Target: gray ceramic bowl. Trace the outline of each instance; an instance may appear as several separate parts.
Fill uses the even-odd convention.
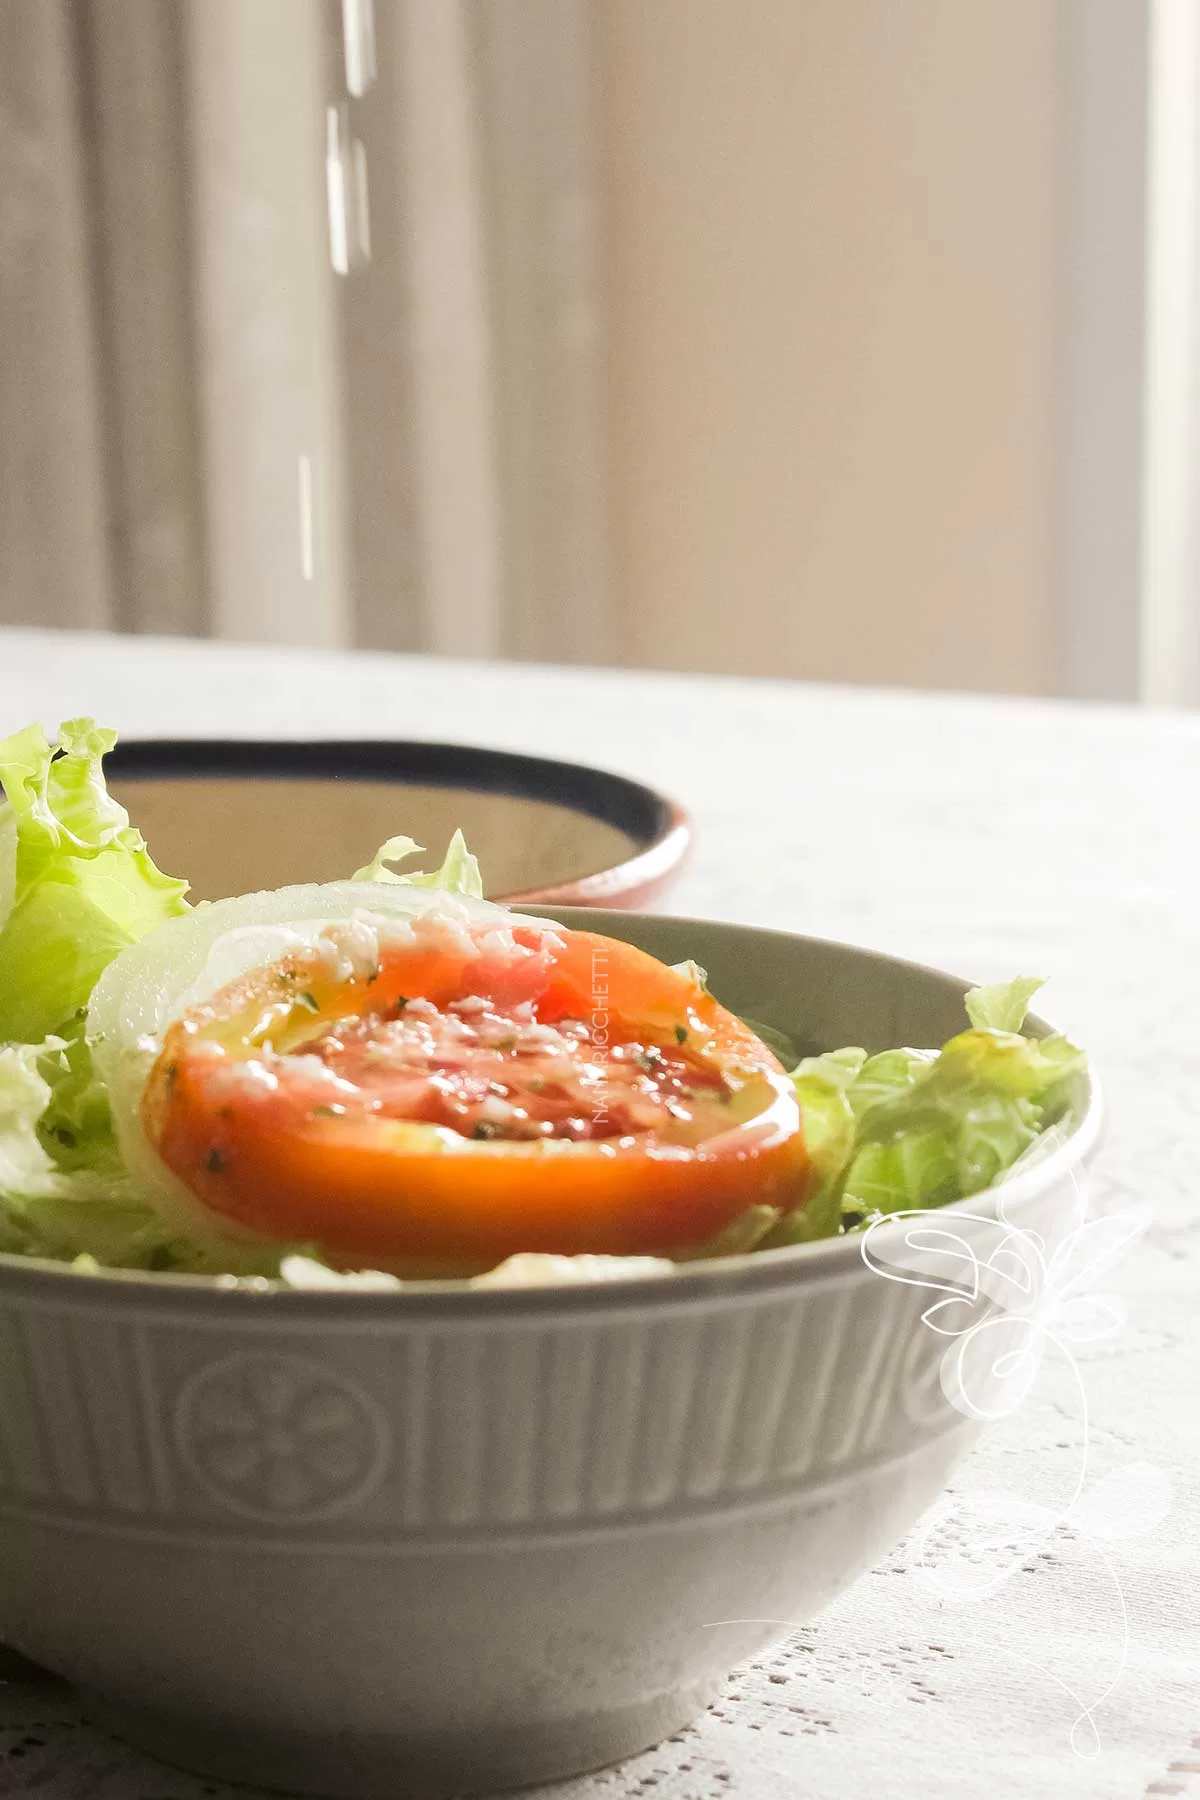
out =
[[[77,1684],[102,1720],[166,1759],[221,1776],[301,1791],[384,1796],[459,1793],[558,1777],[627,1755],[673,1732],[707,1704],[728,1668],[783,1631],[765,1620],[806,1620],[885,1550],[938,1494],[973,1429],[945,1400],[938,1375],[945,1343],[920,1320],[929,1294],[873,1273],[854,1239],[701,1265],[673,1276],[566,1289],[254,1294],[164,1276],[85,1278],[0,1257],[0,1626],[11,1645]],[[674,919],[580,912],[567,920],[629,938],[670,961],[695,956],[726,1003],[790,1030],[805,1046],[938,1044],[962,1025],[961,981],[853,949],[775,933]],[[1098,1106],[1081,1085],[1077,1129],[1065,1145],[1006,1187],[1008,1214],[1043,1221],[1070,1209],[1075,1173],[1095,1145]]]

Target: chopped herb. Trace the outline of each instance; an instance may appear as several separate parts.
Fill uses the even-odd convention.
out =
[[[218,1174],[223,1173],[227,1165],[225,1157],[218,1148],[212,1148],[206,1160],[206,1167],[209,1173]]]
[[[367,985],[371,985],[379,979],[381,973],[381,969],[377,964],[369,973],[366,978]]]
[[[676,1024],[675,1029],[675,1035],[676,1041],[679,1045],[683,1045],[687,1041],[688,1035],[688,1031],[684,1026]]]
[[[663,1061],[662,1052],[655,1046],[649,1046],[639,1053],[637,1060],[640,1066],[648,1072],[653,1072]]]
[[[305,1007],[313,1013],[320,1012],[319,1004],[314,995],[309,991],[304,991],[296,997],[296,1003]]]
[[[496,1126],[488,1121],[479,1121],[474,1127],[471,1133],[472,1140],[483,1141],[494,1139],[498,1134]]]
[[[403,1011],[409,1003],[409,996],[399,995],[397,995],[393,1004],[394,1013],[398,1014]]]

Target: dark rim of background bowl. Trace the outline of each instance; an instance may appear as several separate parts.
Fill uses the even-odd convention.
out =
[[[167,740],[121,740],[105,759],[106,775],[114,779],[235,778],[353,780],[466,789],[560,805],[626,833],[639,845],[636,854],[618,864],[545,887],[512,891],[496,898],[512,901],[604,904],[605,899],[651,892],[681,864],[691,842],[688,816],[677,803],[633,779],[587,765],[479,746],[403,740],[264,741],[221,739]]]

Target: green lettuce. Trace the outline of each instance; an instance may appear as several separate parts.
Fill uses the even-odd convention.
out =
[[[965,1002],[970,1026],[937,1052],[897,1048],[869,1057],[858,1047],[803,1060],[793,1073],[816,1183],[804,1208],[780,1221],[769,1243],[805,1241],[854,1228],[887,1213],[916,1208],[935,1208],[978,1193],[1003,1177],[1066,1112],[1071,1079],[1086,1066],[1083,1053],[1061,1036],[1039,1039],[1020,1034],[1029,1001],[1042,983],[1026,979],[970,991]]]
[[[91,1265],[148,1268],[182,1267],[194,1253],[170,1242],[159,1214],[137,1196],[118,1154],[106,1092],[93,1068],[86,1032],[87,1005],[98,977],[119,953],[169,918],[187,911],[186,883],[159,872],[124,808],[108,793],[101,766],[116,737],[87,718],[65,722],[53,742],[39,726],[28,727],[0,743],[0,989],[0,1108],[0,1250]]]
[[[993,1030],[1014,1033],[1020,1032],[1031,1000],[1044,984],[1040,978],[1019,978],[1011,982],[974,988],[965,996],[965,1006],[971,1025],[980,1030]]]
[[[161,874],[149,857],[143,838],[105,786],[101,760],[115,742],[115,733],[98,729],[90,718],[65,722],[53,744],[40,727],[31,726],[0,742],[0,781],[7,799],[0,809],[0,1040],[35,1045],[77,1019],[101,973],[119,952],[166,919],[186,910],[186,883]]]
[[[767,1243],[805,1242],[833,1235],[840,1229],[845,1179],[854,1149],[856,1122],[851,1095],[867,1056],[863,1050],[849,1048],[801,1060],[792,1074],[803,1117],[805,1148],[814,1179],[804,1206],[780,1221]]]
[[[441,889],[477,898],[483,898],[483,885],[477,860],[468,849],[461,830],[455,830],[440,869],[427,873],[399,873],[386,866],[423,852],[424,847],[408,836],[392,836],[382,845],[370,863],[353,873],[351,880],[389,883]]]
[[[861,1121],[873,1108],[908,1094],[919,1081],[937,1052],[901,1048],[882,1052],[864,1059],[854,1081],[847,1092],[856,1121]]]
[[[0,1250],[67,1261],[85,1255],[97,1263],[130,1267],[165,1266],[164,1227],[154,1212],[134,1196],[124,1172],[113,1158],[103,1167],[64,1172],[49,1154],[41,1137],[41,1122],[51,1099],[51,1088],[40,1071],[41,1060],[56,1053],[55,1042],[38,1046],[9,1045],[0,1047]]]
[[[87,1037],[87,1011],[83,1009],[54,1036],[36,1047],[38,1071],[48,1086],[48,1099],[37,1128],[40,1141],[57,1166],[65,1170],[113,1170],[119,1166],[119,1155],[112,1123],[107,1090],[95,1072]]]
[[[0,1051],[0,1241],[39,1255],[89,1255],[141,1265],[161,1230],[149,1209],[135,1200],[118,1156],[106,1092],[94,1075],[86,1034],[86,1007],[95,981],[115,956],[164,920],[186,910],[186,883],[165,876],[153,865],[142,838],[105,786],[101,763],[116,737],[83,718],[65,723],[54,743],[35,725],[0,742],[0,777],[6,798],[0,809],[0,1037],[9,1041]]]
[[[39,1138],[38,1123],[49,1097],[49,1089],[38,1070],[38,1052],[34,1047],[6,1046],[0,1049],[0,1192],[26,1194],[32,1196],[54,1192],[56,1180],[54,1166]]]

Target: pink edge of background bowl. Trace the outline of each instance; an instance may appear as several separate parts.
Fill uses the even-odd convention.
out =
[[[658,839],[632,857],[609,868],[559,884],[509,893],[496,897],[507,904],[576,905],[614,909],[639,909],[663,896],[681,872],[692,846],[691,818],[679,804],[670,801],[670,824]]]

